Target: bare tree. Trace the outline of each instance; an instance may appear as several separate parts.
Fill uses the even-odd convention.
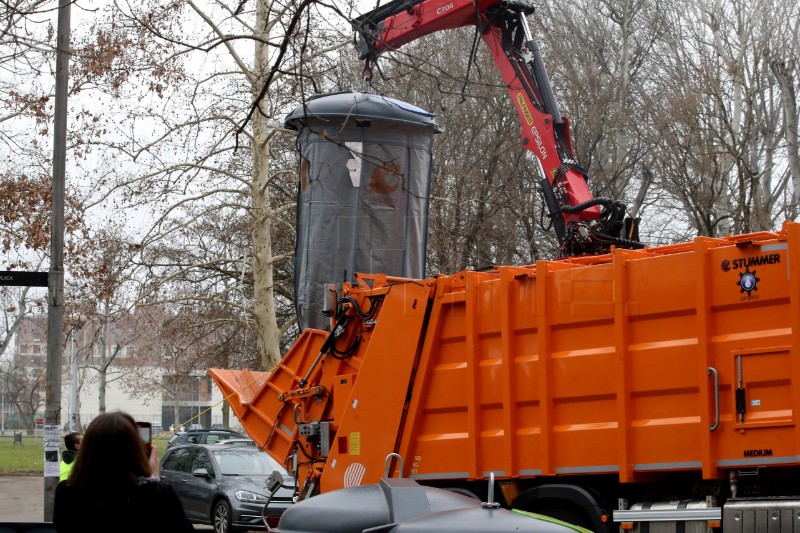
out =
[[[785,209],[786,217],[794,219],[798,216],[798,204],[800,204],[800,140],[798,136],[799,121],[798,114],[798,89],[797,66],[800,55],[800,9],[796,3],[788,3],[778,2],[770,6],[770,30],[767,34],[766,45],[764,51],[770,69],[780,93],[780,107],[783,113],[783,124],[781,135],[785,141],[786,148],[787,168],[792,184],[791,199]]]
[[[667,10],[670,30],[657,55],[660,65],[656,87],[663,89],[652,101],[659,138],[667,143],[660,152],[658,172],[663,188],[671,193],[692,225],[700,234],[715,235],[773,229],[785,211],[790,171],[784,162],[792,160],[784,120],[792,118],[791,109],[784,116],[780,90],[775,90],[772,68],[764,53],[766,49],[786,51],[786,43],[775,44],[779,25],[797,25],[796,12],[783,22],[773,14],[785,8],[781,2],[764,0],[757,2],[697,2]]]
[[[162,68],[179,74],[180,82],[162,86],[159,99],[148,98],[148,105],[130,110],[129,123],[143,124],[124,142],[102,140],[97,146],[112,149],[131,171],[117,176],[113,185],[129,207],[145,207],[155,213],[152,225],[143,225],[138,238],[142,262],[150,267],[148,288],[139,295],[144,304],[182,300],[187,303],[216,300],[220,306],[241,308],[240,318],[250,329],[261,357],[260,367],[272,367],[281,355],[281,345],[293,322],[288,312],[291,295],[275,272],[289,272],[293,246],[294,160],[280,156],[281,150],[292,148],[290,137],[282,141],[281,117],[318,86],[309,75],[311,69],[329,69],[328,51],[350,40],[349,34],[337,34],[312,1],[290,2],[259,0],[253,3],[205,3],[186,0],[141,6],[117,4],[114,14],[162,43]],[[222,231],[213,236],[208,225],[218,225]],[[234,238],[230,243],[220,240],[226,232]]]
[[[579,160],[590,176],[589,184],[595,196],[603,196],[626,201],[630,216],[641,217],[652,183],[649,162],[653,148],[647,134],[652,124],[641,110],[650,89],[648,83],[652,76],[654,50],[666,29],[659,4],[640,0],[582,0],[571,4],[556,3],[544,4],[536,19],[557,97],[562,103],[562,110],[573,122],[574,141]]]
[[[216,313],[205,304],[177,304],[152,306],[141,310],[148,314],[152,323],[148,342],[140,344],[140,351],[136,354],[137,364],[131,366],[133,379],[128,381],[127,388],[134,397],[145,397],[157,394],[173,405],[172,419],[177,423],[186,421],[181,413],[199,393],[196,387],[207,380],[207,368],[216,366],[237,368],[250,367],[259,362],[255,355],[253,339],[244,338],[235,317],[226,317],[224,309]]]
[[[93,241],[96,247],[92,260],[86,267],[93,272],[92,282],[80,287],[73,284],[70,288],[71,304],[69,311],[70,321],[80,333],[79,353],[82,357],[79,363],[84,372],[89,371],[94,372],[98,383],[98,408],[101,413],[106,411],[106,390],[110,382],[129,378],[132,367],[144,363],[132,357],[132,346],[142,342],[153,329],[153,324],[144,317],[136,313],[136,297],[142,276],[135,260],[138,255],[138,248],[129,244],[114,228],[93,235]]]
[[[44,368],[35,367],[25,368],[12,359],[5,367],[0,367],[0,385],[4,390],[5,401],[11,403],[16,410],[24,427],[32,434],[35,427],[35,419],[37,414],[44,405],[45,397],[45,373]]]

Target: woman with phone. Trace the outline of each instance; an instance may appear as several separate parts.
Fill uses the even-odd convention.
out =
[[[86,432],[69,478],[59,484],[56,490],[53,524],[58,533],[65,533],[113,531],[127,533],[178,533],[194,531],[174,490],[158,480],[160,469],[155,447],[145,446],[136,423],[129,414],[121,412],[103,413],[93,420]]]

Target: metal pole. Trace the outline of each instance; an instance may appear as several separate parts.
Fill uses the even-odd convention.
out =
[[[68,104],[68,75],[70,44],[70,9],[72,0],[59,0],[56,67],[53,150],[51,245],[48,296],[48,320],[45,425],[53,425],[60,426],[61,404],[61,384],[64,301],[64,275],[63,258],[64,236],[64,205],[66,162],[66,131]],[[44,521],[52,521],[55,496],[55,490],[59,482],[58,474],[44,477]]]

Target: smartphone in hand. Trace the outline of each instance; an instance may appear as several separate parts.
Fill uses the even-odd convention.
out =
[[[152,425],[148,422],[136,422],[138,429],[139,435],[143,443],[145,453],[149,456],[152,445]]]

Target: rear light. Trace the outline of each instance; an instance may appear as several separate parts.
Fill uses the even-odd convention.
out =
[[[280,516],[267,515],[266,519],[266,523],[269,528],[273,528],[277,527],[280,520]]]

